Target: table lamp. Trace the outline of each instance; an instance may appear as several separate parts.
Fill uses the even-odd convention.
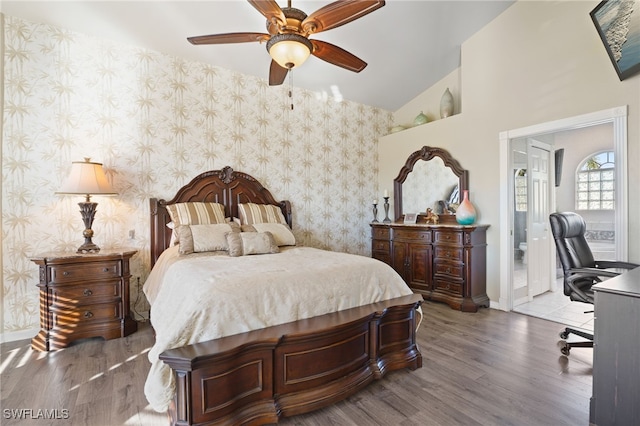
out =
[[[107,179],[101,163],[91,162],[90,158],[86,158],[82,161],[72,162],[71,172],[67,179],[60,189],[56,194],[78,195],[85,195],[86,201],[78,203],[85,227],[83,234],[85,241],[77,250],[78,253],[96,253],[100,251],[100,248],[92,242],[93,232],[91,228],[96,211],[97,203],[90,200],[91,195],[118,195],[114,191]]]

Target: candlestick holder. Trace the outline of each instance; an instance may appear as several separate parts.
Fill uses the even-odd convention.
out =
[[[389,217],[389,197],[383,197],[385,201],[384,203],[385,217],[383,221],[383,223],[390,223],[391,221],[391,219]]]
[[[377,205],[375,202],[373,205],[373,218],[372,223],[378,223],[378,221],[377,217],[378,211]]]

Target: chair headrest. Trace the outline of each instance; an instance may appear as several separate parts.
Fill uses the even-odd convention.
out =
[[[579,215],[573,212],[564,212],[562,213],[552,213],[550,216],[550,220],[553,234],[557,238],[571,238],[583,235],[586,231],[586,224],[583,218]]]

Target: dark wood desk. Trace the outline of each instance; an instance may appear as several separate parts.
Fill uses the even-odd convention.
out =
[[[593,371],[593,391],[590,410],[590,423],[601,426],[616,425],[640,425],[640,267],[594,286],[595,296],[595,309]]]

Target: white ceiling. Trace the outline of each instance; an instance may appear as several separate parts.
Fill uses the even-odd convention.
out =
[[[339,93],[344,99],[395,111],[460,66],[460,47],[463,42],[511,5],[514,1],[502,0],[441,1],[421,0],[388,0],[384,7],[346,25],[312,36],[339,46],[366,61],[369,65],[360,73],[354,73],[312,57],[293,73],[293,85],[333,96]],[[4,14],[35,22],[51,24],[85,34],[109,39],[193,60],[207,63],[267,79],[270,59],[264,45],[256,43],[207,46],[194,46],[186,41],[186,37],[229,32],[265,32],[265,18],[245,0],[157,1],[62,1],[0,0],[0,8]],[[310,14],[331,1],[293,0],[291,5]],[[277,0],[281,7],[286,7],[286,0]]]

